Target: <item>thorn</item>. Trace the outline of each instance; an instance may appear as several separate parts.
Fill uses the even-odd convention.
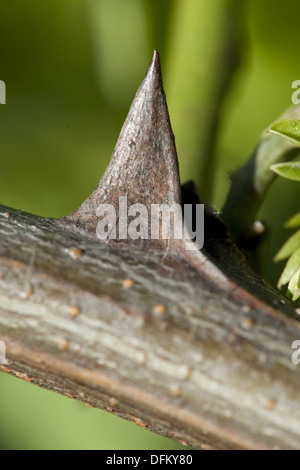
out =
[[[177,157],[174,138],[170,123],[166,100],[162,82],[159,54],[154,51],[152,60],[144,79],[137,92],[130,109],[108,166],[96,189],[80,207],[68,216],[58,219],[59,223],[70,228],[74,231],[78,231],[84,236],[88,235],[98,241],[96,227],[99,220],[96,213],[99,204],[112,204],[118,215],[119,201],[119,196],[127,196],[127,206],[138,203],[146,206],[149,214],[151,204],[181,204],[181,195]]]

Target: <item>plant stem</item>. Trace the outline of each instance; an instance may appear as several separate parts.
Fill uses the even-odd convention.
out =
[[[238,241],[248,228],[255,220],[257,214],[271,185],[276,177],[275,173],[270,170],[270,166],[275,163],[278,163],[294,159],[300,154],[300,148],[293,145],[281,137],[273,134],[267,134],[264,132],[255,150],[249,160],[232,175],[232,183],[230,191],[222,211],[222,219],[228,225],[233,240]],[[300,118],[300,105],[289,108],[282,118]]]
[[[215,158],[216,137],[220,112],[220,106],[238,62],[237,31],[235,15],[238,14],[240,23],[242,3],[234,0],[218,0],[210,3],[204,0],[187,0],[183,2],[177,2],[175,6],[171,30],[169,36],[168,62],[166,67],[165,82],[168,98],[168,102],[174,130],[179,157],[185,163],[182,172],[184,179],[194,179],[199,186],[202,197],[209,202],[212,196],[213,182],[216,163]]]

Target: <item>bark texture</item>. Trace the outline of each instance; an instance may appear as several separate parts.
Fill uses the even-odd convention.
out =
[[[149,253],[145,242],[144,250],[120,249],[107,243],[86,241],[63,231],[58,223],[1,207],[0,215],[1,256],[0,261],[0,337],[6,342],[8,363],[0,368],[24,379],[115,413],[157,432],[199,448],[297,448],[299,444],[299,427],[300,409],[298,396],[299,368],[291,362],[291,344],[300,334],[294,308],[288,305],[247,268],[226,239],[209,238],[217,253],[214,258],[206,252],[186,251],[182,243],[173,241],[167,253]],[[225,262],[221,269],[216,265],[222,258]]]

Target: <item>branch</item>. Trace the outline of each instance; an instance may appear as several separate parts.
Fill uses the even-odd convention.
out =
[[[299,444],[299,425],[300,409],[297,391],[299,376],[290,358],[292,342],[299,336],[299,323],[281,312],[292,315],[294,311],[273,294],[257,279],[247,278],[248,292],[224,274],[202,252],[187,252],[177,245],[162,262],[162,257],[140,252],[119,251],[107,244],[88,243],[62,233],[56,223],[1,207],[0,312],[1,339],[6,342],[8,363],[2,369],[28,381],[113,412],[149,429],[199,448],[206,446],[217,448],[296,448]],[[250,288],[268,298],[267,304],[249,292]]]
[[[99,241],[95,235],[95,207],[103,200],[116,202],[118,194],[127,194],[131,204],[140,199],[148,205],[157,197],[159,201],[194,203],[196,197],[190,185],[180,191],[175,148],[162,87],[157,53],[134,101],[114,152],[112,161],[99,185],[87,201],[74,213],[61,219],[46,219],[0,206],[0,338],[6,345],[7,362],[1,369],[22,379],[112,412],[151,430],[198,448],[236,449],[295,448],[299,447],[299,431],[298,368],[291,361],[291,343],[300,336],[297,312],[247,266],[242,256],[229,239],[226,228],[217,218],[207,212],[205,219],[205,249],[201,251],[190,250],[193,241],[175,240],[151,240]]]

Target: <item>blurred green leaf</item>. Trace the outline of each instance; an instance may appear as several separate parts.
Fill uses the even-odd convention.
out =
[[[276,255],[274,260],[277,261],[290,257],[278,281],[278,288],[280,288],[288,283],[288,293],[295,302],[300,296],[300,288],[299,284],[300,274],[300,230],[298,230],[283,246]],[[300,146],[300,120],[296,119],[283,119],[275,122],[268,131],[285,138],[289,142],[297,146]],[[278,175],[293,181],[300,181],[300,162],[287,162],[270,165],[270,169]],[[300,226],[300,213],[298,213],[285,223],[285,227],[293,228]]]
[[[285,162],[287,163],[283,163],[275,164],[270,166],[270,169],[279,175],[285,178],[296,181],[300,181],[300,162]]]
[[[300,226],[300,212],[299,212],[286,221],[284,225],[285,228],[294,228]]]
[[[282,273],[278,282],[278,288],[280,288],[287,284],[288,284],[292,277],[299,268],[300,266],[300,248],[298,248],[291,256],[288,261]]]
[[[298,230],[295,234],[291,236],[275,256],[274,261],[279,261],[287,258],[296,250],[300,247],[300,230]]]
[[[292,277],[290,281],[288,286],[288,290],[292,297],[292,300],[295,301],[300,297],[300,266],[298,269]]]
[[[295,145],[300,145],[300,120],[288,119],[282,119],[284,120],[279,120],[273,123],[268,132],[270,132],[281,136],[284,137],[290,142]]]

